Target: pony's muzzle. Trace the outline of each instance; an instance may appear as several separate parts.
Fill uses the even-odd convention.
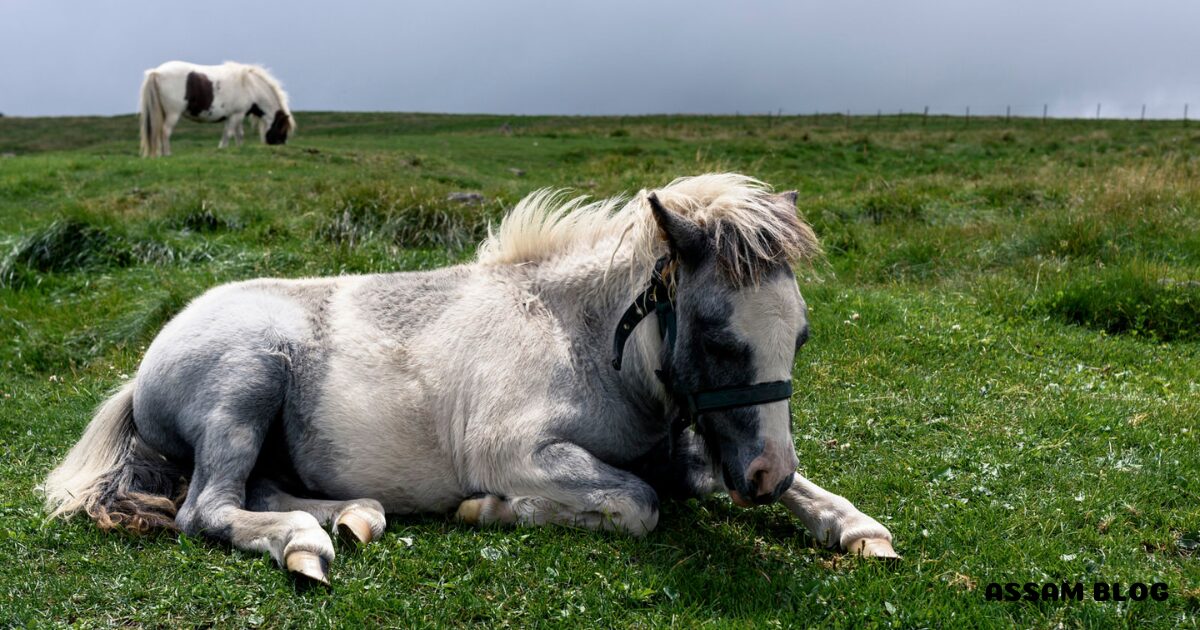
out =
[[[739,500],[760,505],[773,503],[791,486],[798,463],[792,449],[781,448],[768,441],[762,453],[751,462],[745,472],[745,486],[752,495],[748,497],[734,497],[735,503],[742,504]]]

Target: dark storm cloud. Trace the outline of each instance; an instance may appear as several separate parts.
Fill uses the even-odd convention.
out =
[[[662,2],[611,0],[600,2],[286,2],[51,2],[43,0],[0,1],[0,112],[23,115],[126,113],[133,111],[142,70],[173,58],[213,64],[227,59],[264,63],[286,83],[297,109],[596,114],[667,112],[729,113],[897,110],[990,113],[1040,114],[1043,103],[1057,116],[1093,115],[1098,101],[1105,116],[1136,116],[1145,102],[1151,116],[1179,116],[1186,101],[1200,111],[1200,78],[1195,67],[1200,41],[1192,32],[1200,21],[1200,4],[1185,2],[908,2]]]

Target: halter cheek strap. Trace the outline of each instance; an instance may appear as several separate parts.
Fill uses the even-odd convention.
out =
[[[664,340],[673,346],[675,341],[675,314],[670,290],[663,275],[664,270],[671,260],[668,255],[657,260],[649,285],[624,312],[618,323],[614,337],[613,357],[612,364],[613,368],[619,371],[622,364],[624,349],[627,341],[639,323],[652,312],[656,313]]]
[[[753,406],[789,399],[793,391],[792,381],[776,381],[698,391],[683,391],[674,389],[665,373],[665,368],[655,372],[665,385],[681,402],[684,414],[676,422],[676,428],[680,429],[693,423],[701,413]],[[672,260],[669,255],[657,260],[649,285],[626,310],[620,318],[615,332],[612,365],[614,369],[620,370],[626,343],[639,323],[653,311],[657,317],[661,334],[670,354],[676,340],[676,316],[671,291],[663,274]]]

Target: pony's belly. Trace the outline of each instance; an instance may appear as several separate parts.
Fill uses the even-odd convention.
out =
[[[330,496],[342,498],[369,498],[379,500],[390,513],[445,512],[455,508],[465,495],[449,450],[440,438],[435,417],[424,405],[420,387],[410,375],[394,370],[373,370],[361,364],[339,368],[337,359],[322,389],[323,393],[309,428],[315,433],[297,455],[294,464],[306,484]]]
[[[228,119],[230,112],[215,107],[212,109],[205,110],[195,114],[185,110],[182,116],[186,119],[197,122],[223,122]]]
[[[383,505],[386,512],[391,514],[443,513],[455,510],[467,496],[458,488],[457,484],[437,483],[435,478],[413,477],[406,483],[377,483],[350,478],[334,481],[334,489],[324,492],[327,496],[348,500],[360,498],[368,498],[377,500]]]
[[[457,480],[453,469],[433,457],[407,458],[402,449],[397,449],[396,455],[379,457],[362,454],[350,455],[328,463],[324,470],[297,470],[306,486],[317,488],[325,496],[340,499],[377,499],[390,514],[417,514],[421,512],[444,512],[454,510],[466,496]]]

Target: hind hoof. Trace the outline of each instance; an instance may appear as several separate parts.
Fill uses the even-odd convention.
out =
[[[328,577],[328,563],[317,554],[307,551],[297,550],[287,555],[285,561],[286,567],[291,574],[302,581],[319,583],[328,586],[330,583]]]
[[[340,514],[336,522],[336,529],[339,537],[343,540],[360,544],[366,544],[376,539],[371,520],[358,511],[352,509]]]

